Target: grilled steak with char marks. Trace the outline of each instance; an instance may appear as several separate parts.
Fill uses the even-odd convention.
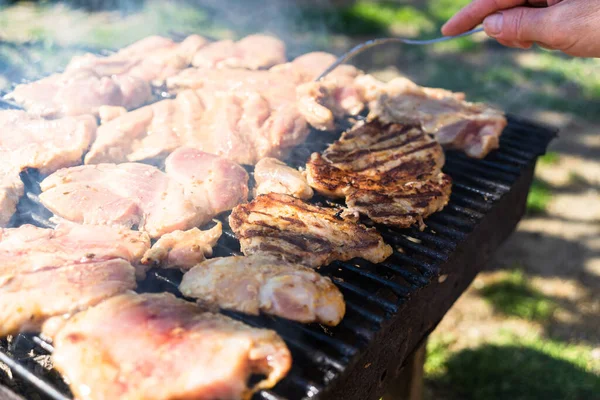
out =
[[[392,252],[391,247],[385,244],[381,236],[372,228],[368,228],[358,223],[358,216],[341,208],[328,208],[311,205],[293,197],[283,194],[271,193],[259,196],[248,204],[242,204],[234,208],[229,218],[230,225],[240,242],[242,252],[247,255],[269,255],[281,258],[287,261],[313,267],[325,266],[335,260],[346,261],[359,256],[374,263],[383,262]]]
[[[439,144],[415,125],[383,124],[375,121],[366,124],[362,124],[345,133],[322,154],[313,153],[307,165],[307,176],[309,184],[318,192],[330,197],[345,197],[349,209],[366,215],[376,222],[405,228],[417,223],[423,228],[423,219],[432,213],[440,210],[448,203],[451,187],[451,178],[441,172],[444,161],[444,154]]]

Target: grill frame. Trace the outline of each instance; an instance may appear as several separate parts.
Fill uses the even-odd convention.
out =
[[[474,160],[456,152],[448,152],[444,171],[454,179],[451,203],[442,211],[425,220],[428,227],[423,233],[414,228],[400,230],[381,226],[377,226],[385,241],[396,249],[393,256],[382,264],[374,265],[363,260],[336,262],[320,270],[323,274],[331,277],[347,299],[348,313],[339,328],[325,329],[315,324],[305,325],[267,316],[253,317],[231,312],[224,313],[251,325],[273,328],[281,334],[292,351],[295,361],[290,375],[273,390],[259,392],[254,398],[271,400],[289,398],[288,394],[302,394],[302,398],[335,399],[378,399],[397,375],[407,359],[434,328],[503,241],[508,237],[524,214],[528,190],[531,184],[537,157],[545,152],[547,145],[557,134],[558,130],[509,115],[509,124],[501,138],[501,147],[483,160]],[[69,399],[47,378],[31,372],[31,361],[26,357],[16,359],[7,353],[10,347],[0,341],[0,361],[6,364],[26,383],[47,398],[59,400]],[[48,213],[40,206],[37,198],[39,177],[26,171],[22,176],[26,184],[26,195],[20,207],[33,207],[33,213],[19,215],[16,224],[31,223],[40,226],[49,226]],[[293,149],[288,165],[301,166],[313,151],[321,151],[349,125],[341,124],[337,133],[313,133],[307,142]],[[181,275],[172,271],[153,270],[140,287],[174,292]],[[31,350],[36,354],[43,354],[53,350],[51,345],[36,335],[19,335],[11,354]],[[230,230],[224,228],[224,234],[216,248],[215,257],[240,251]],[[332,205],[330,200],[317,197],[312,201]],[[14,108],[13,104],[0,101],[0,108]],[[341,341],[335,335],[340,333],[347,338]],[[156,102],[165,96],[157,93]],[[396,251],[400,245],[405,252]]]

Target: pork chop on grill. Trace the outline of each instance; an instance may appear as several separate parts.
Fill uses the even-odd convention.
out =
[[[73,317],[54,335],[52,359],[56,368],[67,377],[75,397],[82,400],[115,399],[137,400],[192,399],[214,400],[227,399],[249,399],[256,390],[273,386],[286,375],[291,365],[291,355],[284,342],[274,331],[253,328],[224,316],[203,311],[194,304],[176,298],[171,294],[139,294],[127,293],[110,299]],[[248,382],[252,373],[266,376],[249,389]]]
[[[254,70],[269,67],[286,62],[286,46],[282,41],[274,37],[260,34],[254,34],[246,37],[236,42],[229,40],[223,40],[208,44],[197,51],[193,57],[192,64],[197,67],[204,68],[244,68]]]
[[[405,228],[417,223],[423,228],[423,218],[443,208],[449,200],[451,185],[451,178],[440,171],[444,163],[444,154],[440,145],[417,125],[383,124],[376,121],[360,125],[342,134],[340,139],[328,147],[323,154],[313,153],[307,165],[307,176],[309,184],[318,192],[331,197],[345,197],[349,209],[366,215],[376,222]]]
[[[312,189],[308,184],[305,177],[302,172],[288,166],[284,163],[274,158],[264,158],[257,163],[254,170],[254,177],[256,182],[255,193],[257,195],[272,193],[280,193],[290,195],[305,200],[310,199],[314,194]]]
[[[342,294],[329,278],[322,276],[313,270],[297,264],[293,264],[273,257],[258,255],[217,258],[205,261],[192,269],[185,274],[179,288],[185,296],[198,299],[199,304],[213,308],[230,309],[250,314],[257,315],[261,312],[305,323],[316,322],[333,326],[339,324],[345,314],[345,305]]]
[[[154,244],[150,250],[146,252],[142,260],[142,264],[158,265],[164,268],[171,268],[190,269],[212,255],[212,249],[216,244],[222,233],[222,226],[220,222],[212,228],[206,231],[202,231],[197,228],[194,228],[187,231],[176,231],[164,235]]]
[[[234,208],[229,218],[230,225],[240,242],[242,252],[246,255],[266,255],[278,257],[286,261],[312,267],[319,267],[337,260],[346,261],[358,256],[374,263],[383,262],[392,252],[391,247],[383,242],[382,238],[376,231],[358,223],[358,215],[341,208],[328,208],[312,205],[288,195],[271,193],[259,196],[248,204],[242,204]]]
[[[419,123],[424,131],[433,135],[440,144],[446,148],[462,150],[471,157],[482,158],[499,146],[499,138],[508,121],[502,112],[484,104],[466,102],[462,93],[453,93],[445,90],[420,87],[406,78],[397,78],[386,84],[368,75],[357,77],[356,83],[369,105],[370,112],[368,118],[372,120],[377,119],[384,123]]]
[[[20,228],[0,229],[0,336],[24,331],[37,330],[42,322],[51,317],[75,312],[136,286],[136,275],[143,278],[146,268],[140,265],[141,256],[150,248],[150,240],[146,234],[118,228],[86,226],[67,223],[59,225],[56,229],[46,229],[24,224]]]
[[[17,204],[24,191],[24,187],[19,176],[19,172],[26,168],[35,168],[43,174],[48,174],[58,169],[80,163],[83,154],[89,146],[95,135],[96,129],[96,123],[92,116],[84,116],[76,118],[70,117],[50,121],[35,117],[21,110],[5,110],[0,112],[0,227],[7,226],[16,209]]]
[[[246,200],[248,195],[248,175],[242,167],[228,160],[192,149],[179,148],[166,159],[166,174],[151,165],[135,163],[86,165],[59,170],[42,181],[40,199],[45,206],[58,216],[73,222],[103,225],[114,225],[130,228],[135,227],[155,238],[177,230],[186,230],[207,223],[216,215]]]

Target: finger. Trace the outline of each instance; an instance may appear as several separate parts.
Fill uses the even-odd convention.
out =
[[[527,5],[527,0],[475,0],[462,9],[447,22],[442,28],[442,33],[445,35],[457,35],[470,29],[481,23],[486,17],[498,11],[524,5]]]
[[[550,13],[548,8],[537,8],[518,7],[500,12],[487,17],[484,21],[483,25],[485,30],[488,35],[497,39],[512,42],[535,42],[552,43],[555,33],[549,20]]]
[[[503,45],[507,47],[523,49],[527,49],[533,46],[531,42],[509,41],[500,39],[497,39],[498,42]]]

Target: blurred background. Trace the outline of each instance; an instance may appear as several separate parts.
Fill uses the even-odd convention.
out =
[[[466,92],[469,100],[489,102],[507,111],[530,117],[561,129],[560,138],[553,143],[550,152],[540,159],[528,204],[527,218],[465,293],[429,339],[426,367],[426,399],[600,399],[600,60],[576,59],[540,49],[527,51],[506,49],[482,34],[473,37],[427,47],[390,46],[370,53],[355,61],[358,66],[387,80],[402,73],[422,85]],[[216,38],[236,38],[252,32],[266,32],[281,36],[289,45],[290,56],[317,49],[340,53],[364,39],[390,35],[428,38],[438,36],[440,26],[469,0],[328,1],[236,0],[176,1],[110,0],[21,2],[0,0],[0,89],[9,89],[12,82],[39,77],[63,68],[73,55],[87,50],[116,49],[150,34],[171,35],[197,33]]]

